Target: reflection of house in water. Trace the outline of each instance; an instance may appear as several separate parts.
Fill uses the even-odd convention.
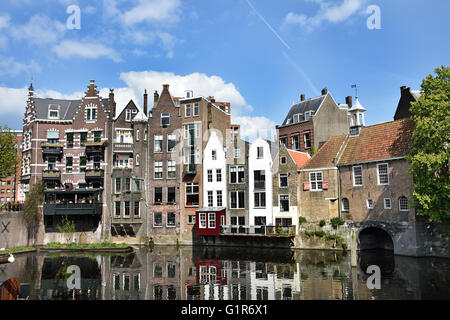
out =
[[[211,259],[197,259],[196,264],[196,271],[197,273],[196,277],[197,283],[201,285],[200,293],[201,297],[205,300],[220,300],[224,299],[227,295],[227,290],[224,291],[224,287],[223,285],[227,283],[227,280],[224,268],[224,262],[219,260]]]
[[[300,270],[300,266],[298,262],[294,264],[270,264],[270,268],[274,270],[275,276],[275,300],[299,300],[301,291]]]
[[[101,299],[101,274],[99,264],[96,259],[85,257],[75,257],[59,256],[54,258],[46,257],[43,263],[39,295],[41,300],[56,299],[64,299],[83,300],[90,299],[94,300]],[[76,282],[69,281],[67,271],[68,266],[75,266],[79,267],[80,273],[80,287],[76,288]],[[71,286],[69,289],[69,283]]]
[[[143,299],[142,293],[145,288],[145,278],[144,267],[137,254],[131,254],[114,256],[110,257],[110,288],[111,295],[108,299],[119,300],[138,300]]]
[[[180,299],[180,253],[174,248],[159,248],[158,251],[151,255],[151,260],[148,261],[149,275],[148,279],[150,291],[150,295],[147,299],[154,300],[179,300]]]

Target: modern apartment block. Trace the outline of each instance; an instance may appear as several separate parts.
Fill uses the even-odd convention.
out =
[[[105,234],[106,230],[102,230],[109,216],[106,203],[107,186],[105,182],[105,171],[108,166],[109,137],[107,124],[113,100],[101,98],[92,80],[82,100],[41,99],[34,96],[34,88],[30,86],[23,124],[22,174],[21,181],[25,192],[40,180],[45,182],[44,200],[43,209],[45,233],[45,241],[58,241],[57,225],[61,223],[61,218],[66,215],[75,222],[76,232],[86,232],[86,239],[98,240]]]
[[[281,126],[276,126],[279,142],[283,144],[289,149],[304,152],[311,153],[313,145],[318,149],[332,136],[346,134],[348,133],[349,125],[347,110],[352,107],[351,97],[346,97],[346,104],[337,104],[326,88],[321,91],[320,96],[313,98],[305,99],[305,95],[301,93],[300,102],[293,104]]]

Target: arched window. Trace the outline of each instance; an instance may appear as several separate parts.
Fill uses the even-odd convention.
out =
[[[402,211],[407,211],[409,210],[408,203],[408,199],[406,197],[402,196],[399,199],[399,210]]]
[[[343,198],[342,201],[342,211],[348,212],[349,210],[349,202],[347,198]]]
[[[144,134],[144,141],[147,141],[147,129],[145,129]]]
[[[137,129],[136,134],[136,141],[139,141],[140,139],[140,131],[141,130]]]
[[[139,166],[140,162],[140,155],[138,154],[136,154],[136,166]]]

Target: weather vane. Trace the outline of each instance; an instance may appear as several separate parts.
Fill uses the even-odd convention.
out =
[[[350,87],[355,89],[355,97],[359,96],[358,95],[357,91],[358,93],[358,88],[359,86],[355,84],[351,85],[352,86]]]

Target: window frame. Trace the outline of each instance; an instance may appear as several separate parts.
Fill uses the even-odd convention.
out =
[[[384,209],[387,210],[391,210],[392,208],[392,202],[391,198],[384,198],[383,201]],[[386,200],[390,201],[389,202],[389,206],[386,205]]]
[[[377,166],[377,179],[378,185],[389,185],[390,180],[389,177],[389,167],[388,163],[378,163]],[[381,175],[380,174],[380,167],[382,166],[386,166],[386,173]],[[387,178],[387,182],[385,183],[381,183],[380,180],[381,176],[384,176],[384,174]]]
[[[356,187],[363,186],[363,176],[362,165],[352,166],[352,174],[353,186]],[[355,170],[356,168],[360,168],[361,171],[359,176],[358,174],[358,176],[355,174]],[[358,177],[360,176],[361,180],[361,184],[356,184],[356,178]]]
[[[398,204],[399,202],[398,208],[399,206],[399,211],[403,212],[407,212],[409,211],[409,207],[408,198],[404,196],[402,196],[398,198]],[[406,200],[406,209],[402,209],[402,200]]]
[[[309,173],[310,191],[313,192],[318,192],[323,191],[323,173],[322,171],[318,171],[316,172],[311,172]],[[314,182],[311,178],[312,173],[313,175],[314,173],[315,177]],[[319,180],[317,178],[317,174],[319,174],[321,175],[321,179]],[[318,184],[320,181],[321,186],[319,190],[318,185]],[[313,183],[317,184],[316,185],[316,188],[313,188]]]

